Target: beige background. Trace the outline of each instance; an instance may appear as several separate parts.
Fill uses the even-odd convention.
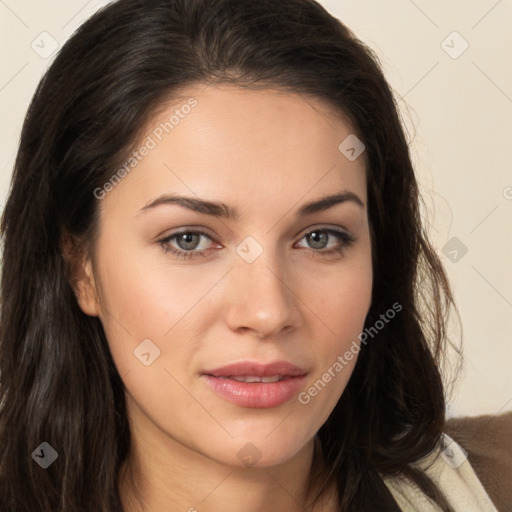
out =
[[[343,21],[377,53],[400,104],[411,141],[412,153],[427,206],[425,213],[435,245],[449,273],[462,319],[465,360],[460,379],[449,405],[450,415],[493,413],[512,409],[512,143],[512,70],[510,54],[512,49],[512,2],[508,0],[451,1],[401,0],[322,0],[322,4]],[[53,58],[45,55],[56,45],[61,46],[82,21],[107,2],[98,0],[0,0],[0,207],[5,200],[22,123],[30,99],[42,74]]]

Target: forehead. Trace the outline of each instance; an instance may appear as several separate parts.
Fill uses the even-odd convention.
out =
[[[256,90],[230,85],[195,85],[184,90],[170,101],[162,103],[146,125],[144,131],[135,148],[152,147],[117,188],[116,194],[137,195],[142,206],[153,197],[162,193],[179,192],[234,204],[242,210],[253,202],[261,208],[262,200],[268,206],[277,204],[281,201],[294,202],[343,189],[352,190],[366,203],[366,182],[364,154],[352,161],[339,147],[347,138],[354,136],[352,126],[329,105],[321,100],[277,89]]]

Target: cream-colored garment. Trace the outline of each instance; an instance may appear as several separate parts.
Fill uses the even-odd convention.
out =
[[[431,454],[415,465],[422,468],[444,495],[455,512],[498,512],[468,461],[466,452],[452,439],[448,435],[443,434],[441,446]],[[440,507],[434,503],[415,485],[404,478],[393,478],[385,477],[383,480],[393,495],[403,512],[441,512]]]

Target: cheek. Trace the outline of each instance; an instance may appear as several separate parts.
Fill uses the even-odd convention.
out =
[[[372,291],[372,271],[370,259],[366,257],[366,261],[361,259],[357,265],[340,266],[335,272],[327,273],[323,278],[316,281],[316,286],[309,287],[306,296],[311,308],[328,329],[333,348],[337,346],[341,349],[348,339],[358,335],[362,329],[365,319],[370,307]]]
[[[169,428],[177,430],[181,428],[174,408],[170,408],[168,404],[175,404],[181,412],[199,425],[204,421],[204,413],[190,397],[186,390],[188,369],[200,342],[190,321],[194,314],[204,314],[204,308],[200,308],[200,300],[215,283],[216,279],[211,275],[204,279],[193,279],[193,269],[188,271],[184,267],[157,264],[153,261],[144,260],[144,256],[128,250],[116,253],[105,248],[98,271],[102,293],[102,322],[114,361],[127,391],[137,405],[146,415],[156,418]]]
[[[152,386],[156,389],[162,388],[162,383],[154,381],[155,368],[167,369],[178,377],[184,373],[195,353],[200,347],[201,333],[217,316],[215,307],[211,299],[212,291],[226,270],[205,267],[170,264],[156,251],[140,252],[124,247],[122,253],[104,244],[97,272],[101,288],[102,322],[114,360],[121,376],[128,375],[133,379],[150,375],[143,385],[145,389]],[[143,364],[149,360],[154,361],[148,369]],[[141,362],[140,356],[149,352],[150,356],[143,357]],[[164,380],[168,380],[170,375],[164,374]]]
[[[158,252],[158,248],[147,255],[128,250],[118,253],[105,251],[98,273],[101,281],[102,301],[105,311],[105,323],[110,324],[114,320],[135,337],[162,337],[167,333],[199,303],[202,298],[215,283],[216,278],[213,272],[206,273],[197,267],[188,268],[184,265],[168,265]]]
[[[308,288],[307,302],[317,317],[315,324],[318,325],[317,335],[312,337],[318,364],[299,402],[315,411],[315,415],[325,421],[348,383],[361,349],[359,336],[363,329],[365,320],[371,304],[372,282],[371,258],[367,256],[359,259],[356,265],[347,265],[317,281],[318,286]],[[320,336],[320,331],[326,334]]]

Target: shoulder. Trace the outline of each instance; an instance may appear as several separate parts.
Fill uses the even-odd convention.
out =
[[[466,451],[459,444],[446,434],[442,434],[439,445],[427,456],[411,465],[423,472],[437,488],[451,507],[454,512],[499,512],[492,501],[469,462]],[[391,478],[385,478],[384,481],[403,512],[415,512],[419,510],[423,512],[441,512],[441,508],[423,493],[416,484],[402,476]]]
[[[445,432],[452,438],[466,451],[468,459],[476,474],[494,503],[499,512],[507,512],[512,511],[512,411],[499,415],[486,415],[471,417],[452,418],[446,422]]]

